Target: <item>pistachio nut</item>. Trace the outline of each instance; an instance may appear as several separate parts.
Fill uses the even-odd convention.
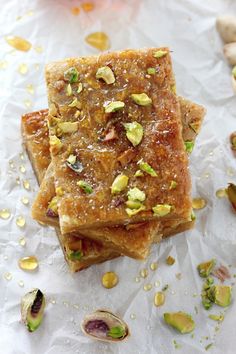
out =
[[[58,215],[58,197],[56,196],[54,196],[49,203],[47,208],[46,215],[46,216],[51,217],[57,217]]]
[[[172,180],[170,184],[169,190],[170,189],[171,190],[176,189],[177,185],[177,182],[173,180]]]
[[[140,212],[145,210],[147,208],[143,205],[141,205],[138,209],[134,209],[128,208],[125,209],[127,214],[128,214],[129,217],[131,217],[139,213]]]
[[[60,139],[55,135],[51,135],[53,136],[50,136],[49,140],[51,151],[55,154],[57,154],[60,150],[61,149],[63,144],[62,143]]]
[[[76,91],[78,94],[82,92],[83,88],[83,84],[81,83],[79,83],[78,86],[77,91]]]
[[[83,256],[83,252],[80,250],[76,250],[78,251],[72,251],[69,255],[68,253],[68,258],[72,261],[77,261],[81,260],[81,259]]]
[[[159,51],[155,51],[153,54],[153,57],[156,58],[160,58],[166,55],[167,55],[168,51],[161,50],[157,50]]]
[[[124,102],[120,101],[113,101],[108,104],[104,104],[105,113],[112,113],[122,109],[125,105]]]
[[[139,162],[137,163],[140,169],[141,170],[145,172],[153,177],[157,177],[157,173],[156,172],[148,163],[143,161],[143,159],[139,160],[141,161],[137,161]]]
[[[233,43],[229,43],[225,45],[224,46],[223,50],[225,57],[230,65],[232,66],[236,66],[236,44],[235,42]]]
[[[77,131],[78,129],[78,122],[60,122],[62,123],[58,123],[58,127],[63,134],[72,133]]]
[[[153,213],[157,216],[162,217],[170,213],[172,208],[172,206],[168,204],[158,204],[152,208]]]
[[[209,276],[214,267],[216,263],[215,259],[210,259],[212,260],[202,263],[201,263],[197,266],[197,270],[198,270],[200,276],[206,278]]]
[[[76,68],[74,67],[72,67],[70,68],[64,72],[64,79],[70,83],[74,83],[78,81],[78,78],[79,74]]]
[[[80,173],[83,171],[83,166],[81,162],[79,160],[76,155],[71,154],[66,161],[66,163],[67,167],[68,167],[75,172],[79,174]]]
[[[43,293],[38,289],[33,289],[33,290],[24,295],[21,300],[21,317],[23,322],[27,328],[30,332],[34,332],[40,325],[43,319],[43,315],[45,306],[45,298]]]
[[[181,333],[184,334],[192,332],[195,328],[195,323],[191,316],[189,314],[182,312],[177,312],[175,313],[164,313],[164,319],[166,323],[174,328]]]
[[[150,68],[147,68],[147,74],[150,75],[155,75],[156,73],[156,69],[152,67],[148,67]]]
[[[131,142],[133,146],[136,146],[140,144],[142,140],[143,136],[143,128],[141,124],[135,121],[131,123],[124,123],[124,126],[126,131],[126,135],[127,139]]]
[[[189,154],[193,151],[194,146],[194,142],[192,141],[185,141],[184,143],[186,152]]]
[[[112,194],[116,194],[121,192],[127,187],[129,179],[126,175],[122,174],[121,174],[117,176],[113,182],[111,188],[111,192]]]
[[[145,193],[138,188],[136,187],[129,189],[128,193],[127,191],[128,200],[133,201],[138,201],[142,202],[145,201],[146,197]]]
[[[219,306],[224,307],[226,307],[230,305],[231,301],[231,286],[218,285],[214,285],[207,291],[207,295],[210,300]]]
[[[135,103],[141,106],[147,106],[151,104],[152,103],[152,99],[145,93],[140,93],[142,94],[131,94],[131,97]]]
[[[115,77],[113,72],[109,66],[104,66],[99,68],[96,73],[96,77],[97,79],[101,79],[107,83],[105,84],[113,84],[115,81]]]
[[[77,183],[77,184],[86,194],[90,194],[93,193],[93,189],[92,186],[85,181],[83,180],[79,180]]]

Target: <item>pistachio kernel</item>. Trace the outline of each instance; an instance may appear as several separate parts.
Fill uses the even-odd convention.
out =
[[[93,189],[90,184],[89,185],[86,181],[80,180],[81,181],[77,181],[77,185],[87,194],[89,194],[93,193]]]
[[[143,136],[143,129],[142,125],[135,121],[131,123],[124,123],[124,126],[126,131],[126,135],[127,139],[131,142],[133,146],[136,146],[140,144],[142,140]]]
[[[77,91],[76,91],[78,94],[82,92],[83,88],[83,84],[81,83],[79,83],[78,86]]]
[[[228,186],[227,191],[228,196],[230,203],[231,201],[232,206],[234,209],[235,211],[236,209],[236,185],[235,185],[232,183],[231,182]]]
[[[137,209],[133,209],[127,208],[125,209],[127,214],[128,214],[129,217],[133,216],[139,213],[140,212],[145,210],[146,208],[143,204],[141,207]]]
[[[213,269],[216,263],[215,259],[210,259],[212,260],[202,263],[201,263],[197,266],[197,270],[198,270],[200,276],[206,278],[207,278]]]
[[[127,187],[129,179],[126,175],[122,174],[121,174],[117,176],[113,182],[111,188],[111,192],[112,194],[116,194],[121,192]]]
[[[78,100],[76,96],[70,103],[69,105],[68,103],[68,107],[73,108],[75,107],[79,109],[81,108],[81,104]]]
[[[135,188],[132,188],[127,192],[128,200],[135,201],[139,201],[143,202],[146,198],[146,197],[145,193],[138,188],[137,187],[133,187]]]
[[[101,79],[107,83],[105,84],[113,84],[115,81],[115,77],[113,72],[109,66],[104,66],[99,68],[96,73],[96,77],[97,79]]]
[[[126,206],[131,209],[139,209],[142,205],[142,203],[136,200],[135,201],[133,200],[129,200],[125,202]]]
[[[58,196],[54,196],[49,203],[46,211],[46,216],[51,217],[57,217],[58,215]]]
[[[105,288],[110,289],[114,287],[118,284],[119,279],[116,273],[114,272],[106,272],[102,277],[102,284]]]
[[[172,179],[169,189],[171,190],[176,189],[177,185],[177,182],[173,180]]]
[[[78,122],[60,122],[59,124],[58,122],[58,127],[63,134],[66,134],[76,132],[78,129]]]
[[[66,161],[66,163],[67,167],[68,167],[72,170],[77,173],[81,173],[83,171],[83,167],[82,163],[78,160],[76,155],[71,154]]]
[[[83,256],[83,252],[79,250],[77,251],[72,251],[68,256],[68,258],[72,261],[77,261],[81,260],[81,259]]]
[[[76,68],[74,67],[69,68],[67,71],[64,72],[64,79],[70,83],[75,83],[79,80],[78,79],[79,74]]]
[[[168,54],[168,51],[161,50],[157,50],[159,51],[155,51],[153,54],[153,57],[156,58],[160,58]]]
[[[32,291],[24,295],[21,300],[21,314],[22,320],[25,325],[30,332],[34,332],[40,325],[42,323],[45,305],[45,297],[43,293],[38,289],[33,289]]]
[[[67,96],[71,96],[72,94],[72,89],[71,84],[68,84],[66,90],[66,94]]]
[[[142,94],[131,94],[131,97],[135,103],[141,106],[147,106],[151,104],[152,103],[152,99],[145,93],[140,93]]]
[[[140,170],[144,171],[145,172],[153,177],[157,177],[157,173],[156,172],[148,163],[143,161],[143,159],[142,159],[137,163],[139,166]]]
[[[172,208],[172,206],[168,204],[158,204],[152,208],[153,213],[157,216],[162,217],[170,213]]]
[[[52,150],[52,152],[56,154],[57,153],[59,152],[62,147],[62,145],[63,145],[61,141],[57,136],[53,135],[51,136],[50,136],[49,140],[50,146]]]
[[[175,263],[175,258],[171,257],[173,256],[168,256],[166,259],[166,264],[171,266],[172,265]]]
[[[152,67],[148,67],[150,68],[147,68],[147,74],[150,75],[155,75],[156,73],[156,69]]]
[[[210,314],[208,317],[213,320],[216,321],[222,322],[224,319],[224,315],[223,314],[217,315]]]
[[[193,331],[195,327],[195,324],[192,318],[189,314],[182,312],[178,312],[176,313],[164,313],[164,319],[166,323],[174,328],[183,334],[189,333]]]
[[[144,174],[141,170],[137,170],[134,175],[134,177],[140,177],[144,176]]]
[[[108,104],[104,104],[103,106],[105,110],[105,113],[112,113],[122,109],[125,105],[124,102],[120,101],[113,101]]]
[[[230,305],[231,301],[231,288],[230,286],[218,285],[214,285],[208,290],[207,291],[207,295],[210,300],[219,306],[224,307],[226,307]]]
[[[184,143],[186,152],[189,154],[193,151],[194,146],[194,142],[192,141],[185,141]]]

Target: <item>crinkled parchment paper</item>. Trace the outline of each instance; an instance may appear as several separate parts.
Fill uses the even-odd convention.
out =
[[[214,257],[224,265],[231,265],[230,272],[236,274],[236,218],[227,199],[217,199],[215,195],[216,190],[236,180],[236,161],[229,148],[228,135],[236,129],[236,99],[231,89],[230,70],[222,54],[222,44],[215,29],[215,20],[218,15],[226,13],[236,13],[236,1],[224,0],[178,0],[133,0],[95,1],[95,9],[87,13],[81,10],[77,17],[70,12],[72,7],[81,5],[80,1],[24,0],[1,1],[0,22],[1,33],[0,42],[0,171],[0,209],[7,208],[12,212],[9,219],[0,221],[0,352],[6,354],[103,354],[135,354],[204,353],[208,343],[215,343],[208,352],[220,354],[235,354],[236,340],[235,299],[225,313],[225,319],[217,331],[217,323],[208,318],[208,312],[202,308],[200,296],[202,283],[196,271],[197,264]],[[197,224],[195,230],[180,235],[153,247],[149,259],[145,262],[122,258],[96,266],[74,275],[69,272],[53,229],[39,225],[30,218],[30,206],[38,187],[28,159],[22,160],[19,155],[22,151],[20,128],[20,117],[24,113],[46,107],[47,103],[44,75],[45,63],[66,57],[93,54],[98,51],[85,44],[84,37],[94,31],[105,31],[111,39],[111,50],[166,45],[172,49],[178,92],[184,96],[205,106],[208,111],[204,124],[191,158],[191,170],[193,185],[193,196],[201,196],[207,200],[206,208],[197,212]],[[85,314],[97,308],[108,308],[120,314],[130,326],[131,336],[127,342],[111,345],[92,341],[80,332],[80,322]],[[29,333],[20,322],[19,304],[21,296],[34,287],[38,287],[47,295],[47,308],[42,326],[35,333]],[[195,336],[178,334],[163,323],[163,312],[183,310],[192,314],[196,323]],[[32,49],[27,53],[13,50],[4,40],[7,35],[18,35],[32,42]],[[18,258],[36,254],[40,263],[37,273],[27,273],[18,268]],[[100,282],[101,275],[108,270],[116,271],[120,279],[119,285],[110,290],[103,289]],[[163,307],[157,308],[153,305],[154,293],[169,283],[166,301]],[[135,283],[135,279],[142,268],[149,268],[148,277]],[[170,268],[165,263],[165,258],[170,254],[176,258],[176,263]],[[25,228],[16,226],[16,218],[20,215],[26,219]],[[31,191],[25,190],[22,185],[24,179],[30,180]],[[158,270],[152,272],[149,267],[152,261],[158,261]],[[19,73],[19,64],[26,64],[27,74]],[[29,206],[22,205],[21,198],[27,196],[31,202]],[[142,287],[149,282],[154,286],[146,293]],[[24,236],[27,244],[23,247],[19,243],[19,239]],[[209,312],[218,313],[223,309],[216,306]],[[26,167],[26,173],[21,173],[19,169],[22,164]],[[173,339],[182,347],[175,350]],[[182,273],[181,281],[176,278],[176,273]],[[11,280],[5,280],[6,272]],[[236,298],[234,287],[232,296]]]

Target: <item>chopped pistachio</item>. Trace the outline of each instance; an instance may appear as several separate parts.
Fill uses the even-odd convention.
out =
[[[236,185],[235,185],[232,183],[231,183],[228,185],[227,192],[229,200],[231,203],[235,211],[236,209]]]
[[[67,86],[66,91],[67,96],[71,96],[72,94],[72,88],[70,82]]]
[[[131,123],[125,123],[124,126],[126,130],[126,135],[127,139],[131,142],[133,146],[136,146],[140,144],[142,140],[143,136],[143,129],[142,125],[135,121]]]
[[[195,323],[191,316],[189,314],[182,312],[178,312],[174,313],[164,313],[164,319],[166,323],[174,328],[183,334],[192,332],[195,328]]]
[[[68,255],[70,256],[68,256],[70,260],[75,261],[77,261],[81,259],[83,255],[83,252],[79,250],[77,251],[73,251]]]
[[[132,188],[127,192],[128,200],[135,201],[139,201],[143,202],[146,198],[146,197],[145,193],[138,188],[137,187],[133,187],[135,188]]]
[[[129,215],[127,216],[131,216],[130,217],[137,214],[142,211],[146,209],[146,208],[143,204],[141,207],[137,209],[133,209],[127,208],[125,209],[127,214]]]
[[[184,144],[185,144],[185,148],[186,152],[190,154],[193,150],[194,146],[194,142],[192,141],[185,141]]]
[[[157,205],[152,208],[152,209],[154,213],[154,215],[159,216],[161,217],[166,215],[170,213],[171,211],[171,207],[172,209],[171,205],[167,204],[157,204]]]
[[[83,85],[84,84],[80,83],[78,84],[77,93],[81,93],[83,89]]]
[[[131,94],[131,97],[135,103],[141,106],[147,106],[151,104],[152,103],[152,99],[145,93],[140,93],[142,94]]]
[[[85,181],[81,180],[77,182],[77,184],[86,194],[90,194],[93,193],[93,188]]]
[[[109,104],[105,104],[103,107],[105,108],[105,113],[112,113],[117,111],[123,108],[124,108],[125,105],[124,102],[120,101],[115,101],[111,102]]]
[[[70,83],[74,83],[78,81],[78,78],[79,74],[76,68],[74,67],[72,67],[68,69],[64,74],[64,79]]]
[[[142,159],[136,164],[138,164],[140,169],[153,177],[156,177],[157,175],[156,171],[146,162],[142,161],[144,160]]]
[[[71,154],[71,156],[70,154],[66,161],[70,163],[70,164],[74,164],[76,161],[76,155]]]
[[[235,79],[236,79],[236,66],[234,66],[232,70],[232,74]]]
[[[197,267],[199,274],[202,277],[207,278],[211,272],[216,263],[214,259],[211,260],[203,263],[200,263]]]
[[[50,146],[53,150],[55,153],[59,152],[59,151],[61,148],[63,144],[62,143],[58,137],[54,135],[52,135],[51,137],[50,135],[49,143],[50,141]]]
[[[61,131],[61,132],[65,134],[70,133],[76,132],[78,129],[78,122],[60,122],[62,123],[58,123],[58,127]]]
[[[160,58],[164,56],[168,53],[168,51],[160,50],[159,50],[153,53],[153,55],[154,58]]]
[[[53,217],[58,216],[58,197],[56,196],[54,196],[49,203],[47,208],[46,215],[50,217]]]
[[[124,328],[121,326],[117,326],[110,328],[110,330],[109,330],[107,335],[110,337],[117,339],[124,337],[125,333],[125,328]]]
[[[213,306],[213,302],[209,299],[206,292],[204,290],[201,295],[202,299],[202,304],[205,309],[208,310]]]
[[[72,155],[74,154],[70,155],[66,161],[66,165],[72,170],[77,173],[81,173],[83,170],[83,166],[81,162],[77,159],[76,155]]]
[[[231,288],[230,286],[218,285],[214,285],[208,290],[207,291],[207,297],[213,302],[219,306],[224,307],[226,307],[230,305],[231,301]]]
[[[152,67],[149,67],[147,70],[147,74],[149,75],[153,75],[156,74],[156,69]]]
[[[139,209],[142,205],[143,204],[139,201],[130,200],[126,201],[126,204],[129,209]]]
[[[223,314],[217,315],[210,314],[208,317],[213,320],[216,321],[222,322],[224,319],[224,315]]]
[[[81,106],[81,104],[78,100],[76,96],[71,102],[72,103],[68,104],[68,107],[72,107],[71,108],[75,107],[80,108]]]
[[[173,180],[172,179],[169,189],[171,190],[175,189],[177,186],[177,182]]]
[[[173,265],[175,262],[175,258],[171,257],[173,256],[168,256],[166,259],[166,264],[169,265]]]
[[[141,170],[137,170],[134,175],[134,177],[140,177],[144,176],[144,174]]]
[[[96,73],[96,77],[97,79],[101,79],[105,81],[107,85],[108,84],[113,84],[115,81],[115,77],[113,72],[110,67],[106,66],[99,68]]]
[[[111,193],[114,194],[120,193],[122,191],[127,187],[129,178],[125,175],[123,174],[121,174],[117,176],[113,182],[111,188]]]

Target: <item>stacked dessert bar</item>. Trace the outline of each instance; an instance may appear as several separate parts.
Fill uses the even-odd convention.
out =
[[[23,139],[40,187],[32,208],[32,215],[35,220],[54,226],[71,271],[78,271],[91,265],[123,255],[138,259],[146,259],[152,242],[160,242],[162,238],[193,228],[191,200],[191,182],[189,173],[186,146],[192,146],[199,131],[205,112],[203,107],[188,101],[175,94],[175,82],[168,48],[152,48],[145,50],[132,50],[103,54],[99,56],[73,58],[47,65],[46,70],[49,109],[24,115],[22,119],[22,131]]]

